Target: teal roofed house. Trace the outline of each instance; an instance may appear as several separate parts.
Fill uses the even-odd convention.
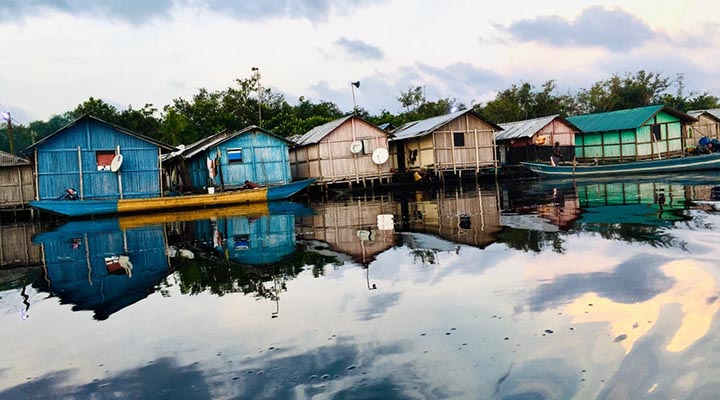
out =
[[[655,159],[682,154],[686,147],[687,135],[687,124],[697,121],[694,117],[664,105],[655,105],[631,109],[569,117],[568,121],[580,129],[575,139],[575,154],[577,161],[630,161],[646,159]]]

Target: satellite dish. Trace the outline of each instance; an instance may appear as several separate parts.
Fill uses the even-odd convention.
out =
[[[117,154],[113,159],[110,166],[110,170],[113,172],[118,172],[123,162],[123,158],[122,154]]]
[[[357,154],[361,152],[363,148],[363,144],[361,141],[357,140],[355,141],[353,141],[350,145],[350,150],[352,154]]]
[[[375,164],[379,165],[383,164],[388,160],[389,156],[387,149],[383,148],[377,148],[372,154],[372,160]]]

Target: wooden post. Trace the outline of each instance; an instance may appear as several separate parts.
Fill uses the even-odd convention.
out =
[[[163,182],[163,168],[162,164],[161,151],[160,147],[158,147],[158,155],[159,175],[159,179],[160,197],[164,197]]]
[[[84,199],[84,191],[83,174],[82,163],[81,148],[79,145],[77,148],[78,161],[79,173],[79,186],[80,200]]]
[[[122,183],[122,172],[120,168],[117,172],[118,187],[119,191],[119,195],[120,199],[123,199],[124,197]],[[118,144],[116,147],[116,155],[120,155],[120,147]]]
[[[39,200],[39,183],[38,162],[38,151],[36,146],[34,149],[34,159],[35,181],[35,200]]]

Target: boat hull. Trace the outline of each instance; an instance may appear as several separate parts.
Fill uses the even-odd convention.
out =
[[[654,160],[632,162],[611,164],[591,165],[566,165],[554,166],[547,164],[527,162],[521,163],[532,171],[541,176],[572,178],[570,177],[620,175],[661,173],[720,169],[720,153],[713,153],[713,154]]]
[[[30,201],[30,206],[37,209],[71,217],[80,217],[94,215],[140,213],[168,210],[198,208],[213,207],[231,205],[259,203],[286,199],[310,185],[315,179],[308,179],[277,186],[209,194],[200,194],[149,198],[94,200],[50,200]]]

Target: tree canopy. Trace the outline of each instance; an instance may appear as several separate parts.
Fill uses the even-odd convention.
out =
[[[246,78],[237,79],[226,89],[213,91],[203,88],[189,98],[177,98],[160,110],[152,104],[146,104],[140,109],[130,105],[123,111],[99,98],[91,97],[70,111],[52,117],[46,121],[34,121],[26,125],[14,125],[15,148],[18,152],[40,139],[58,130],[80,116],[90,114],[111,123],[174,145],[191,143],[226,129],[234,131],[254,124],[284,137],[303,134],[315,127],[348,114],[331,101],[315,101],[302,97],[291,105],[283,95],[261,86],[258,73]],[[708,92],[684,93],[684,77],[681,73],[672,79],[659,73],[641,70],[635,73],[615,74],[575,93],[558,93],[556,80],[548,80],[537,87],[527,82],[520,82],[497,92],[495,98],[483,104],[476,104],[472,109],[492,122],[503,123],[557,114],[567,116],[631,108],[654,104],[664,104],[682,111],[701,109],[720,108],[720,99]],[[426,98],[423,86],[411,86],[405,91],[401,91],[396,98],[403,111],[395,114],[385,109],[375,116],[361,108],[355,109],[356,114],[374,124],[391,123],[398,127],[408,122],[445,114],[467,108],[464,104],[449,96],[431,101]],[[0,149],[7,151],[9,146],[6,124],[0,126]]]

